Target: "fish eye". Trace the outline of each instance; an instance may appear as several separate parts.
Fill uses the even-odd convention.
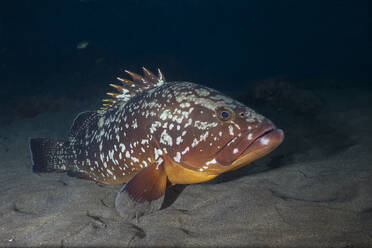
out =
[[[229,117],[229,113],[226,111],[222,111],[221,113],[221,117],[224,118],[224,119]]]
[[[228,109],[225,108],[221,108],[217,110],[218,118],[223,121],[227,121],[231,119],[233,115],[232,111]]]
[[[240,117],[244,118],[245,117],[245,113],[243,112],[241,112],[239,113]]]

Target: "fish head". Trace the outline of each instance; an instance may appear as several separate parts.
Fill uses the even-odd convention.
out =
[[[167,154],[174,162],[187,169],[213,175],[217,175],[230,170],[239,168],[252,162],[268,154],[281,144],[284,138],[284,132],[278,128],[268,119],[241,103],[211,88],[191,83],[184,83],[173,84],[172,94],[165,94],[172,103],[160,113],[160,119],[168,122],[167,129],[163,130],[159,137],[160,145],[166,145]]]

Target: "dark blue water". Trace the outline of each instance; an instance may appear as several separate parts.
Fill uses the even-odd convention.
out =
[[[368,15],[368,1],[334,1],[225,1],[221,0],[205,1],[190,0],[186,1],[174,0],[170,1],[130,0],[126,1],[70,0],[68,1],[2,1],[0,7],[0,66],[1,94],[34,94],[45,90],[56,93],[73,88],[75,90],[84,89],[87,84],[102,84],[113,80],[118,73],[125,68],[136,70],[145,65],[151,69],[162,68],[170,80],[189,80],[213,86],[220,89],[239,89],[242,84],[277,75],[287,75],[298,78],[304,78],[318,76],[329,76],[334,78],[370,80],[370,47],[369,26],[372,19]],[[82,41],[90,42],[86,49],[76,49],[77,44]]]

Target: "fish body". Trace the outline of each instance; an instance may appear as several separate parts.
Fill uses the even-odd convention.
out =
[[[118,78],[124,85],[113,85],[120,93],[108,93],[113,99],[106,99],[107,104],[98,112],[83,112],[74,121],[67,142],[41,138],[31,139],[30,143],[35,171],[43,172],[50,171],[68,171],[73,175],[93,180],[105,184],[125,184],[121,191],[127,194],[131,200],[140,203],[153,201],[162,197],[168,185],[197,183],[207,181],[227,171],[239,168],[269,153],[281,143],[284,137],[282,130],[276,128],[272,122],[245,105],[208,87],[189,82],[166,82],[161,72],[156,76],[144,68],[144,77],[128,71],[134,81]]]

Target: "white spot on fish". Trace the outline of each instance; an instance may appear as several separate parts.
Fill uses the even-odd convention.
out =
[[[180,162],[181,156],[180,152],[177,152],[177,153],[175,157],[173,157],[175,161],[179,163]]]
[[[213,122],[211,123],[199,121],[200,120],[196,120],[194,123],[194,127],[195,127],[201,130],[205,130],[211,127],[215,127],[219,124],[215,122]]]
[[[190,146],[188,146],[181,152],[183,156],[185,154],[190,150],[189,147]]]
[[[260,138],[260,140],[261,144],[266,145],[268,144],[270,140],[267,138],[264,137]]]
[[[109,156],[111,160],[114,160],[113,155],[114,155],[114,151],[113,150],[109,150]]]
[[[125,148],[125,145],[121,143],[119,146],[120,148],[121,146],[121,152],[124,152]]]
[[[216,164],[216,159],[214,158],[211,160],[206,162],[205,164],[208,165],[212,164]]]
[[[191,118],[187,120],[189,121],[185,124],[184,128],[186,128],[192,124],[192,119]]]
[[[163,111],[160,116],[160,119],[165,120],[168,118],[171,118],[172,117],[171,113],[169,109],[167,109]]]
[[[133,156],[131,156],[131,160],[134,162],[139,162],[139,159]]]
[[[98,128],[101,128],[104,124],[104,117],[101,117],[98,122]]]
[[[181,136],[179,136],[178,138],[177,136],[176,143],[177,145],[181,144],[183,140]]]
[[[190,145],[194,148],[197,144],[198,146],[199,140],[195,138],[193,141],[194,142]]]
[[[133,129],[136,129],[138,127],[137,120],[136,118],[132,123],[132,125],[131,125]]]
[[[209,95],[211,93],[207,90],[202,88],[198,89],[199,88],[195,89],[194,89],[196,93],[200,96],[203,96],[204,97]]]
[[[166,130],[164,129],[162,133],[161,132],[160,143],[161,143],[171,146],[173,145],[172,137],[168,134]]]
[[[229,134],[233,136],[234,134],[233,130],[233,126],[231,125],[228,126],[229,130]]]

